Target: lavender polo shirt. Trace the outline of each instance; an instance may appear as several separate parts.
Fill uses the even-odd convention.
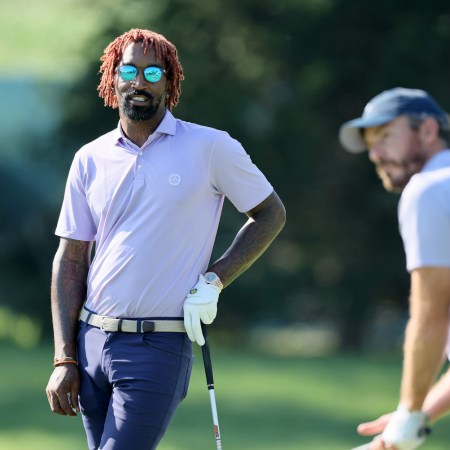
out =
[[[76,153],[69,173],[61,212],[55,234],[61,237],[84,241],[96,241],[95,254],[89,271],[86,307],[98,314],[119,317],[181,317],[185,297],[198,278],[208,268],[225,195],[240,212],[247,212],[269,196],[273,188],[239,143],[224,132],[175,119],[168,111],[162,122],[140,149],[126,138],[119,127],[83,147]]]

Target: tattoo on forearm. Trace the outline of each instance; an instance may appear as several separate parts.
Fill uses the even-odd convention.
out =
[[[72,260],[66,260],[64,259],[60,261],[59,268],[59,272],[56,279],[57,285],[57,293],[60,304],[64,302],[66,307],[73,313],[71,306],[74,306],[76,310],[79,310],[79,306],[86,294],[86,281],[88,268],[85,262],[76,262]]]
[[[55,342],[59,339],[65,342],[72,340],[80,309],[85,299],[87,286],[87,276],[89,268],[90,243],[72,240],[68,240],[63,242],[55,257],[53,269],[51,295],[52,301],[52,313],[55,332]]]
[[[212,265],[218,268],[225,282],[224,284],[227,285],[247,269],[262,255],[284,226],[285,218],[284,213],[276,214],[268,209],[257,214],[245,224],[239,232],[231,246],[223,256]]]

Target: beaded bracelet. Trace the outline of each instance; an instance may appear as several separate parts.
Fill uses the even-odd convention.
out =
[[[77,365],[78,363],[76,359],[71,357],[63,357],[61,358],[56,358],[55,357],[53,366],[56,367],[67,364],[73,364]]]

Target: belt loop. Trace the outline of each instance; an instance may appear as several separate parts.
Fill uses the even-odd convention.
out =
[[[121,332],[122,332],[122,325],[123,319],[121,318],[117,319],[119,320],[118,325],[118,331]]]

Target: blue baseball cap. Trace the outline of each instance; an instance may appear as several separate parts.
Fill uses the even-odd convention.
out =
[[[425,114],[436,117],[448,122],[448,118],[446,114],[437,103],[427,92],[417,89],[410,89],[398,87],[383,92],[372,99],[366,106],[361,117],[347,122],[342,125],[339,131],[339,140],[343,147],[348,151],[354,153],[358,153],[366,150],[366,145],[362,137],[361,130],[366,128],[379,126],[387,123],[402,115],[415,114]]]

